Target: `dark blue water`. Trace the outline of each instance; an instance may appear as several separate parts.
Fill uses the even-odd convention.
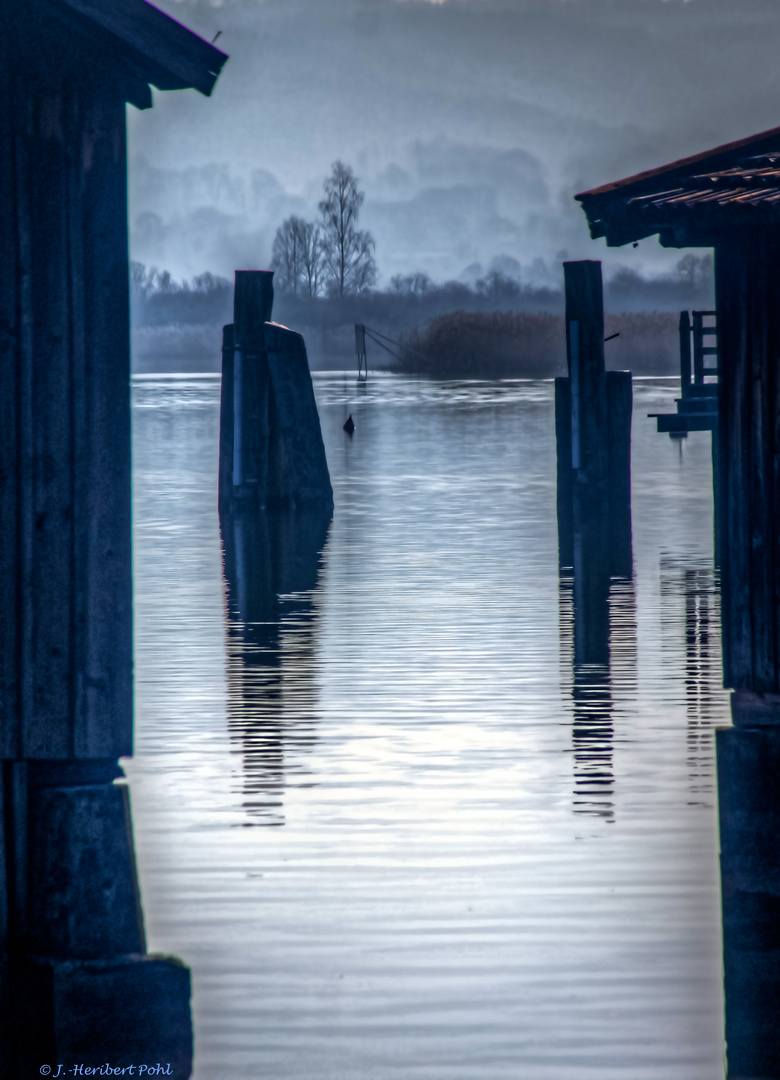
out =
[[[214,377],[139,379],[134,383],[136,666],[136,753],[128,764],[149,948],[179,955],[193,970],[197,1080],[722,1080],[724,1069],[716,809],[712,727],[728,722],[727,695],[721,690],[718,594],[713,565],[709,434],[693,434],[683,444],[658,433],[646,415],[673,402],[673,382],[636,381],[633,442],[634,578],[612,584],[610,664],[573,670],[571,589],[558,575],[552,383],[441,382],[378,375],[358,389],[353,375],[314,375],[337,508],[314,586],[292,593],[251,627],[242,623],[237,585],[224,582],[216,494],[219,380]],[[349,412],[357,425],[352,440],[341,429]]]

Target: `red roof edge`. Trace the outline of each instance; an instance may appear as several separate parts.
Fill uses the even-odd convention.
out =
[[[778,127],[678,160],[666,165],[642,172],[621,180],[609,183],[577,194],[573,197],[578,200],[592,196],[602,195],[667,174],[672,174],[683,171],[689,166],[710,161],[756,144],[757,148],[763,143],[774,139],[778,140],[778,149],[780,149],[780,127]]]

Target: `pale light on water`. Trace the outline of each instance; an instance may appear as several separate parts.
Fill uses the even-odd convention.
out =
[[[646,414],[672,402],[675,385],[665,380],[636,381],[633,440],[634,580],[612,583],[610,664],[573,669],[571,584],[558,577],[552,383],[437,382],[376,375],[358,389],[355,377],[322,373],[314,379],[337,506],[315,588],[282,598],[277,617],[245,627],[223,579],[216,492],[219,381],[215,378],[137,379],[134,388],[136,660],[136,751],[128,763],[139,868],[150,949],[175,953],[193,969],[197,1080],[500,1080],[626,1079],[723,1080],[723,1038],[718,871],[712,728],[728,722],[727,696],[720,688],[718,585],[713,569],[709,434],[692,435],[683,446],[657,434]],[[349,412],[357,425],[352,440],[341,429]]]

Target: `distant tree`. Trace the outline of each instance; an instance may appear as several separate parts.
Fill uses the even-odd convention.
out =
[[[414,273],[406,275],[396,275],[391,278],[391,289],[395,292],[401,295],[408,295],[423,296],[430,292],[434,287],[432,280],[429,275],[423,272],[418,271]]]
[[[522,290],[518,282],[513,278],[509,277],[497,270],[490,270],[485,276],[476,281],[475,286],[476,292],[490,300],[496,302],[502,301],[506,302],[519,296]]]
[[[358,188],[356,178],[351,168],[340,161],[333,163],[331,174],[324,183],[324,199],[318,204],[322,218],[322,239],[324,259],[330,290],[339,296],[354,292],[361,292],[376,282],[377,270],[373,255],[375,243],[371,234],[356,227],[364,195]]]
[[[303,289],[309,297],[317,297],[321,291],[324,268],[324,250],[321,229],[317,223],[303,222],[300,236],[301,254],[301,278]]]
[[[283,291],[295,293],[301,292],[309,296],[317,296],[321,292],[324,267],[324,253],[321,227],[317,224],[305,221],[294,215],[284,221],[275,234],[272,249],[272,268],[276,274],[276,282]]]
[[[301,282],[302,262],[302,232],[306,223],[301,219],[293,215],[285,220],[277,230],[273,241],[271,266],[275,273],[275,283],[283,291],[296,293]]]

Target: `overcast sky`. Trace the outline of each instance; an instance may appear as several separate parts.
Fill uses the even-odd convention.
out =
[[[780,124],[780,3],[773,0],[222,0],[157,0],[157,5],[209,40],[220,30],[219,46],[230,56],[210,100],[192,91],[156,94],[153,110],[130,110],[131,257],[187,277],[207,270],[231,277],[234,269],[267,267],[274,231],[291,212],[313,220],[324,177],[337,157],[354,167],[366,196],[360,223],[374,233],[381,280],[420,269],[443,281],[504,254],[519,261],[528,277],[558,279],[561,258],[600,258],[650,271],[670,265],[679,257],[647,241],[637,248],[611,250],[589,239],[584,216],[571,197],[575,192]]]

